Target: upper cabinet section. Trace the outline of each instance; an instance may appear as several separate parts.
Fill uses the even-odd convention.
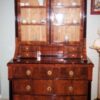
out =
[[[80,43],[80,41],[83,41],[84,37],[83,38],[84,30],[84,17],[83,17],[85,13],[84,12],[84,0],[16,0],[17,4],[16,5],[17,13],[16,11],[17,27],[17,33],[16,33],[21,43],[25,43],[25,44],[29,43],[37,45],[46,44],[57,44],[74,43]]]

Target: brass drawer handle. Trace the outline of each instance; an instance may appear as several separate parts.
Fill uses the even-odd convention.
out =
[[[29,48],[27,47],[24,49],[29,50]]]
[[[26,54],[27,58],[29,55],[27,52]]]
[[[69,76],[72,77],[74,76],[74,71],[70,70],[72,71],[69,71]]]
[[[69,86],[68,89],[70,92],[73,91],[73,86]]]
[[[50,85],[48,88],[47,86],[47,91],[50,92],[52,91],[52,87]]]
[[[30,91],[31,90],[31,86],[29,85],[27,85],[26,88],[27,91]]]
[[[50,69],[48,72],[47,70],[47,75],[50,76],[52,75],[52,71]]]
[[[26,73],[27,76],[30,76],[31,74],[31,70],[27,70]]]

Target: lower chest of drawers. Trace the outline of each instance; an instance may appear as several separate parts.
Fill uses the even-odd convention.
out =
[[[88,75],[91,75],[90,70],[92,71],[92,67],[88,68],[88,66],[82,65],[65,64],[49,64],[51,65],[45,64],[12,64],[8,66],[9,74],[10,85],[11,93],[11,100],[26,100],[24,99],[31,100],[89,100],[89,95],[90,81],[92,81],[88,79],[92,78]]]
[[[59,95],[87,95],[88,93],[88,82],[86,81],[78,80],[80,81],[66,80],[13,80],[12,85],[13,83],[13,93],[18,94],[24,94],[39,95],[54,95],[52,94]]]

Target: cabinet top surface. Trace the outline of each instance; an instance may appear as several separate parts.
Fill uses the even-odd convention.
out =
[[[84,60],[82,59],[58,59],[50,57],[48,58],[43,58],[39,61],[36,59],[20,59],[12,60],[7,64],[92,64],[92,63],[88,58]]]

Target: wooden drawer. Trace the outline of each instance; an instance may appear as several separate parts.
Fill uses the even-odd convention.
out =
[[[16,78],[25,78],[40,79],[49,79],[58,78],[59,76],[59,68],[55,68],[49,65],[42,65],[44,66],[37,64],[39,65],[22,65],[18,66],[20,65],[13,67],[13,77]]]
[[[87,96],[38,96],[24,95],[14,95],[13,98],[15,100],[87,100]]]
[[[78,67],[75,66],[71,67],[66,67],[68,68],[63,67],[60,69],[60,73],[59,78],[66,79],[88,79],[88,68],[86,67],[82,67],[84,66]]]
[[[53,94],[60,95],[87,95],[88,91],[88,82],[86,81],[81,81],[83,80],[78,81],[64,80],[14,80],[13,83],[13,87],[14,93],[18,93],[25,94],[23,93],[27,94],[25,93],[29,94],[42,95],[49,95]]]
[[[62,65],[58,64],[56,65],[50,64],[52,65],[44,64],[39,64],[35,65],[34,63],[34,65],[26,64],[27,65],[22,64],[20,65],[15,65],[13,68],[13,78],[25,78],[40,79],[87,79],[88,77],[88,68],[83,66],[80,67],[79,65],[74,65],[76,66],[68,64],[66,65]],[[10,68],[9,70],[11,70]]]
[[[39,50],[39,47],[37,46],[32,46],[22,45],[21,47],[21,51],[24,52],[30,51],[28,52],[33,51],[34,52],[35,50],[35,52]]]
[[[21,52],[20,57],[23,58],[36,58],[37,54],[37,52]]]

